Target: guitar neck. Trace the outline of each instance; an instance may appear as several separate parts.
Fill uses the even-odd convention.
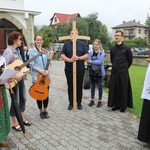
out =
[[[42,52],[39,52],[39,53],[27,61],[18,67],[21,68],[22,68],[29,64],[31,62],[42,54]]]
[[[48,70],[50,64],[50,60],[52,59],[48,59],[47,62],[45,69],[46,70]]]

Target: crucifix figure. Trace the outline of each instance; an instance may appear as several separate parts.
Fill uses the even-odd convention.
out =
[[[70,103],[68,107],[68,110],[71,110],[73,107],[73,111],[76,112],[77,106],[77,102],[78,104],[78,109],[82,109],[81,101],[82,97],[82,88],[84,72],[84,60],[88,58],[88,52],[86,46],[84,42],[77,40],[79,39],[90,40],[90,37],[86,36],[80,36],[78,35],[78,31],[76,27],[76,23],[77,22],[73,21],[73,28],[71,32],[70,31],[70,36],[67,36],[59,37],[59,40],[66,40],[70,39],[70,41],[65,43],[62,50],[61,54],[61,58],[65,61],[65,72],[67,80],[68,88],[69,101]],[[73,64],[73,70],[72,67],[72,62]],[[73,95],[73,101],[72,98],[72,93]],[[72,85],[72,81],[73,79],[73,83]],[[71,75],[69,74],[72,73]],[[73,88],[72,86],[73,84]]]

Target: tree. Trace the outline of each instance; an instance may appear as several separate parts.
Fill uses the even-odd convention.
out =
[[[104,49],[108,49],[109,40],[108,31],[106,25],[102,24],[102,22],[98,20],[98,14],[96,11],[95,13],[89,14],[86,18],[87,21],[89,26],[89,35],[91,38],[90,43],[94,43],[92,42],[96,39],[100,39],[100,41],[101,41],[104,48]]]
[[[150,16],[149,18],[148,16],[145,23],[148,27],[149,26],[150,29]]]
[[[37,26],[34,26],[34,34],[36,35],[38,31],[38,30]]]
[[[43,27],[41,28],[36,32],[42,34],[44,36],[44,40],[43,47],[49,47],[51,42],[52,42],[52,38],[51,34],[52,36],[52,31],[50,27],[51,26],[49,26],[43,25],[45,26],[41,26]]]
[[[133,40],[134,42],[137,46],[138,47],[147,47],[147,43],[145,39],[141,38],[137,38]]]
[[[136,48],[143,47],[147,47],[147,43],[145,39],[141,38],[137,38],[133,40],[127,39],[129,40],[125,40],[123,41],[124,43],[125,44],[130,47],[138,47]],[[114,41],[110,44],[110,48],[111,48],[115,45],[115,41]]]
[[[78,32],[79,30],[79,35],[83,35],[90,36],[90,41],[86,41],[87,44],[92,44],[95,39],[100,39],[104,48],[104,49],[108,49],[109,39],[108,33],[106,25],[102,24],[102,22],[98,20],[98,13],[96,12],[92,14],[90,14],[86,17],[82,17],[75,19],[77,24]],[[59,36],[62,36],[69,35],[70,31],[70,30],[72,27],[72,21],[74,20],[72,20],[67,24],[59,24],[61,25],[50,27],[52,26],[44,26],[40,29],[38,31],[35,27],[36,31],[35,33],[42,33],[44,36],[45,37],[44,44],[45,45],[47,46],[54,42],[54,43],[58,43],[59,41]]]

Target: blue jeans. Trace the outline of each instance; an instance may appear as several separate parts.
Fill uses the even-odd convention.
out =
[[[12,99],[12,96],[11,99],[13,102],[15,100],[17,103],[19,107],[21,112],[24,112],[25,110],[26,97],[26,93],[25,88],[24,79],[22,78],[12,89],[14,93],[14,98],[16,99]],[[15,116],[15,112],[14,107],[11,101],[10,112],[10,116]],[[10,91],[9,89],[9,92],[11,95]]]
[[[95,81],[91,79],[91,100],[94,100],[95,96],[95,88],[97,84],[98,90],[98,94],[100,102],[102,99],[103,92],[102,85],[103,77],[102,77],[97,80],[99,81]]]

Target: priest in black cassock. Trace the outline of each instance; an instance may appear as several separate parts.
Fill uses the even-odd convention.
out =
[[[126,108],[128,107],[133,108],[132,93],[131,85],[128,70],[132,63],[132,53],[130,48],[125,45],[122,41],[123,41],[124,33],[120,30],[119,30],[114,34],[116,43],[114,47],[110,50],[110,57],[112,65],[112,70],[110,80],[109,88],[108,103],[108,107],[113,107],[112,110],[113,111],[120,110],[120,112],[125,112]]]

